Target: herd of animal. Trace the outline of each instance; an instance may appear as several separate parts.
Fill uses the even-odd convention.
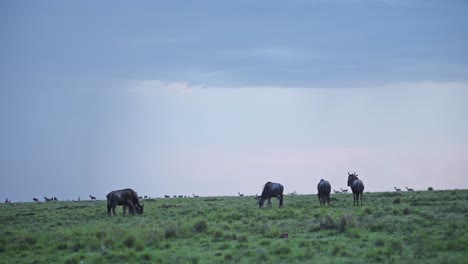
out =
[[[143,197],[139,196],[134,190],[127,188],[127,189],[112,191],[106,195],[107,201],[107,212],[110,217],[111,212],[115,215],[115,210],[116,206],[123,206],[123,214],[125,215],[128,208],[128,214],[143,214],[144,204],[140,203],[140,201]],[[267,204],[271,208],[271,198],[277,198],[279,201],[279,207],[283,207],[283,194],[284,188],[281,183],[267,182],[264,186],[260,196],[256,195],[255,198],[258,202],[259,207],[262,208],[266,200]],[[347,186],[351,187],[353,195],[353,205],[362,206],[362,198],[364,190],[364,182],[358,178],[358,174],[348,172],[348,177]],[[326,180],[321,179],[317,186],[317,194],[320,206],[330,204],[331,183]],[[57,197],[48,198],[44,195],[44,201],[47,202],[58,201]],[[349,190],[340,188],[341,191],[332,190],[336,193],[347,193]],[[89,195],[91,201],[96,201],[96,196]],[[37,203],[42,203],[36,198],[32,199]],[[394,187],[395,191],[401,192],[401,189]],[[410,192],[415,191],[411,188],[405,187]],[[175,195],[173,197],[186,197],[188,196]],[[5,203],[11,203],[11,200],[6,199]],[[239,196],[242,197],[245,195],[238,192]],[[170,195],[165,195],[164,198],[170,198]],[[198,195],[193,194],[193,197],[198,198]],[[145,200],[149,198],[148,196],[144,196]],[[79,196],[77,201],[80,201]]]

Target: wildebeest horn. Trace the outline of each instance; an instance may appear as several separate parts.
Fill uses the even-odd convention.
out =
[[[351,175],[349,171],[348,172],[349,177]]]

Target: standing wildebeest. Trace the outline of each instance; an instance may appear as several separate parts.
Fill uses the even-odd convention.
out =
[[[47,198],[45,195],[44,198],[45,202],[49,202],[53,201],[53,198]]]
[[[414,191],[414,189],[406,187],[407,191]]]
[[[107,196],[107,211],[110,217],[111,211],[116,215],[115,210],[116,205],[123,205],[123,214],[126,214],[127,205],[129,208],[129,213],[133,215],[136,211],[137,214],[142,214],[144,205],[140,203],[137,193],[133,190],[128,188],[123,190],[111,191]]]
[[[354,171],[351,175],[349,171],[348,174],[348,186],[350,186],[352,190],[353,194],[354,203],[352,204],[359,205],[359,198],[361,202],[361,207],[362,205],[362,197],[364,189],[364,185],[362,181],[358,179],[358,173],[357,175]]]
[[[331,186],[329,182],[325,180],[321,179],[317,186],[318,194],[317,194],[320,204],[321,205],[325,205],[326,202],[329,206],[330,200]]]
[[[279,207],[283,207],[283,192],[284,188],[282,184],[277,183],[267,182],[264,186],[261,196],[256,196],[255,199],[257,199],[259,203],[259,205],[260,209],[263,205],[265,200],[268,199],[268,206],[271,207],[271,197],[275,197],[279,199]]]
[[[91,195],[89,195],[91,200],[92,201],[96,201],[96,197]]]
[[[401,189],[394,187],[395,191],[397,192],[401,192]]]

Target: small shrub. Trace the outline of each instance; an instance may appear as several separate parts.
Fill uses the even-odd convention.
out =
[[[193,227],[194,232],[199,233],[203,232],[207,229],[207,225],[206,221],[202,220],[197,222],[196,222]]]
[[[375,246],[379,247],[383,247],[385,245],[385,241],[381,238],[377,239],[375,242]]]
[[[324,230],[335,229],[336,225],[335,221],[333,219],[330,215],[328,215],[323,219],[321,219],[320,225],[320,229]]]
[[[343,232],[345,232],[349,227],[353,227],[355,226],[355,222],[352,216],[353,215],[345,215],[340,218],[340,222],[338,226],[338,231]]]
[[[132,235],[130,235],[123,241],[125,242],[123,242],[125,246],[129,248],[133,248],[135,245],[136,238]]]
[[[165,228],[165,232],[164,235],[166,239],[171,238],[175,238],[177,235],[177,228],[174,226],[170,225]]]
[[[401,201],[400,197],[398,197],[393,200],[393,204],[400,204],[401,202]]]
[[[364,211],[365,214],[372,214],[372,209],[370,208],[365,208]]]
[[[406,215],[410,214],[411,213],[411,209],[409,207],[405,207],[403,210],[403,214]]]
[[[277,247],[276,247],[273,252],[277,255],[286,255],[292,253],[292,249],[288,246],[286,245],[282,245]]]

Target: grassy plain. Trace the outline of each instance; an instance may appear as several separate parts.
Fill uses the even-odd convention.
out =
[[[272,199],[273,207],[260,209],[252,197],[211,197],[158,199],[144,200],[145,212],[140,216],[122,216],[121,206],[116,217],[107,217],[105,201],[57,202],[37,204],[32,203],[0,204],[0,263],[263,263],[374,263],[378,262],[401,263],[468,263],[468,190],[449,191],[427,191],[395,193],[365,193],[362,207],[353,207],[351,194],[332,194],[331,207],[320,207],[316,195],[284,196],[284,208],[278,208],[278,199]]]

